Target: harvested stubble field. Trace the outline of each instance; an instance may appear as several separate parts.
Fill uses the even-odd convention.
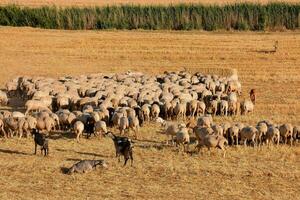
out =
[[[226,158],[222,158],[220,151],[214,150],[210,156],[205,152],[199,155],[185,155],[161,144],[166,138],[157,132],[159,128],[153,125],[148,125],[140,130],[140,138],[134,151],[135,161],[134,167],[127,166],[123,169],[114,157],[113,143],[108,139],[93,138],[89,140],[82,139],[80,143],[75,142],[71,134],[53,134],[50,143],[50,157],[33,156],[33,139],[18,139],[1,140],[0,155],[0,199],[35,199],[39,198],[58,199],[117,199],[121,198],[140,199],[261,199],[293,199],[299,197],[300,177],[300,144],[293,147],[285,146],[258,149],[250,147],[229,147]],[[278,123],[287,122],[300,125],[300,32],[264,33],[227,33],[146,31],[61,31],[23,28],[0,28],[0,89],[10,79],[18,75],[51,76],[86,74],[96,72],[116,72],[130,69],[151,73],[160,73],[166,70],[179,70],[185,67],[189,70],[215,73],[220,74],[227,73],[227,69],[237,68],[243,88],[243,97],[247,98],[250,88],[257,88],[258,98],[254,113],[247,116],[239,116],[232,118],[216,118],[216,122],[231,121],[239,121],[253,124],[262,119],[270,119]],[[69,176],[61,173],[79,159],[105,158],[111,166],[108,170],[97,170],[88,174]],[[279,41],[279,47],[276,53],[264,53],[272,49],[275,40]]]
[[[143,5],[160,4],[165,5],[170,4],[187,3],[191,3],[214,4],[225,4],[245,2],[261,3],[276,2],[287,2],[296,3],[300,1],[296,0],[71,0],[73,1],[67,0],[12,0],[0,0],[0,5],[16,4],[18,5],[34,7],[49,5],[53,5],[65,7],[68,6],[104,6],[108,5],[129,4],[139,4]]]

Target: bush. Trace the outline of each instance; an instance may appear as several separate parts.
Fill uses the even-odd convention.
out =
[[[0,7],[0,25],[7,26],[28,26],[52,29],[69,29],[73,30],[82,29],[141,29],[160,30],[164,29],[171,30],[187,30],[200,29],[210,31],[221,29],[228,30],[232,29],[239,30],[248,30],[259,31],[269,29],[295,29],[299,28],[300,22],[300,4],[276,3],[265,4],[267,5],[248,3],[240,3],[242,4],[223,5],[214,5],[206,6],[199,4],[184,4],[164,6],[155,6],[151,5],[147,6],[131,5],[79,8],[75,7],[67,8],[49,7],[31,8],[12,5]]]

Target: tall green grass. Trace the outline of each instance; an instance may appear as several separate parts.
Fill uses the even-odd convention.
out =
[[[73,7],[69,8],[47,7],[34,8],[20,7],[13,5],[0,7],[0,25],[9,26],[27,26],[51,29],[69,29],[73,30],[82,29],[145,29],[158,30],[162,29],[173,30],[187,30],[200,29],[210,31],[219,29],[230,30],[254,30],[252,31],[279,29],[295,29],[299,28],[300,20],[300,4],[274,3],[265,5],[248,3],[240,3],[242,4],[223,5],[214,5],[206,6],[199,4],[186,4],[163,6],[149,6],[127,5],[117,6],[97,7],[81,8]]]

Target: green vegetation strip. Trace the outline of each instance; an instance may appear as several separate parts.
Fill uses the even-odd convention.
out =
[[[288,29],[293,30],[299,28],[300,20],[300,4],[277,3],[273,3],[265,5],[248,3],[240,3],[242,4],[223,5],[215,5],[207,6],[199,4],[186,4],[163,6],[144,6],[130,5],[82,8],[76,7],[64,8],[54,7],[45,7],[35,8],[21,7],[14,5],[0,7],[0,25],[7,26],[27,26],[44,28],[49,29],[67,29],[71,30],[94,29],[136,29],[159,30],[205,30],[209,31],[221,29],[222,30],[250,30],[255,31]]]

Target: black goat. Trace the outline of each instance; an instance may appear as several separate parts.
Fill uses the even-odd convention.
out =
[[[34,129],[32,131],[33,136],[34,134],[35,149],[35,153],[36,155],[37,145],[41,146],[41,155],[44,150],[44,156],[47,156],[49,153],[48,139],[46,139],[44,135],[40,134],[38,130]]]
[[[120,162],[120,156],[123,155],[124,157],[124,166],[125,166],[128,160],[131,159],[131,167],[133,164],[133,143],[130,138],[125,137],[117,136],[112,133],[113,132],[109,132],[105,135],[107,135],[112,138],[113,141],[115,146],[116,153],[116,157],[118,157],[118,161]]]

